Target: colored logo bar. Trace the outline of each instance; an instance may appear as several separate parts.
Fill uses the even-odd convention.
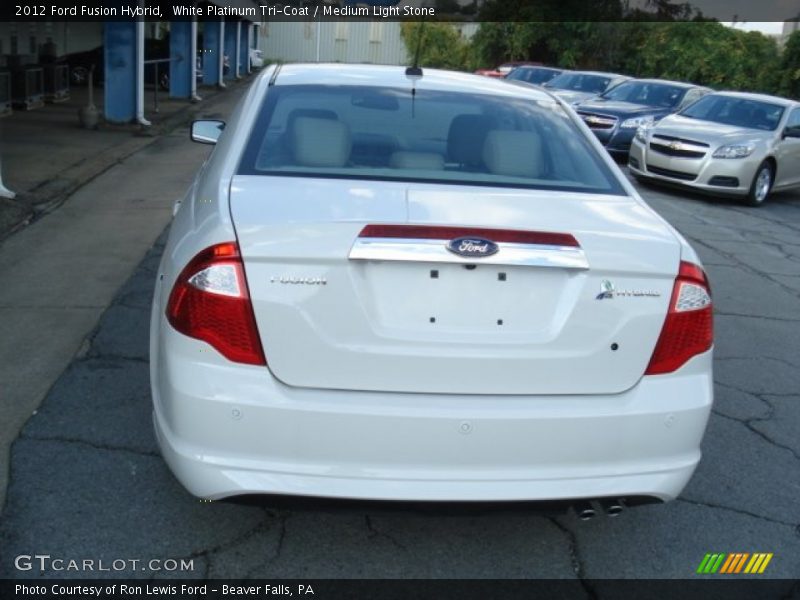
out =
[[[773,557],[773,553],[706,553],[696,571],[699,574],[762,574]]]

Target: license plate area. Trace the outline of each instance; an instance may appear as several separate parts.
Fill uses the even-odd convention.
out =
[[[581,272],[551,268],[474,264],[379,262],[369,261],[353,265],[359,295],[374,326],[409,334],[439,336],[451,334],[475,334],[485,336],[515,337],[521,333],[520,340],[546,337],[563,323],[565,311],[561,309],[565,295]]]

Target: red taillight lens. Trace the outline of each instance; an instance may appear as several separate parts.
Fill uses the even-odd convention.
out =
[[[229,242],[206,248],[191,260],[178,277],[169,298],[166,314],[169,323],[178,331],[188,336],[207,342],[224,356],[234,362],[256,365],[267,365],[261,344],[248,291],[242,260],[236,242]]]
[[[681,262],[678,275],[674,285],[668,313],[652,357],[645,374],[652,375],[668,373],[676,370],[686,363],[689,359],[710,349],[713,343],[713,311],[709,285],[705,274],[701,268],[691,263]]]
[[[370,224],[365,226],[359,234],[359,238],[395,238],[447,240],[463,236],[479,236],[488,238],[494,242],[518,243],[527,244],[542,244],[575,247],[580,247],[579,243],[571,234],[563,233],[517,230],[464,227],[454,227],[419,225]]]

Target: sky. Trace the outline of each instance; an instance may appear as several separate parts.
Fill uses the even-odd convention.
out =
[[[782,22],[800,16],[800,0],[688,0],[693,7],[700,10],[705,16],[714,18],[722,22],[735,20],[740,22],[749,21],[748,26],[758,25],[761,32],[766,28],[768,33],[779,33],[782,28]],[[648,0],[629,0],[630,7],[648,7]],[[673,4],[679,4],[686,0],[673,0]]]
[[[747,31],[759,31],[766,34],[781,34],[783,26],[783,22],[738,22],[734,24],[730,22],[725,22],[724,25],[734,26],[735,28]]]

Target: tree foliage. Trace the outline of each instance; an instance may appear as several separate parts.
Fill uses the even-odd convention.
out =
[[[401,35],[409,56],[409,60],[413,61],[419,49],[419,66],[449,69],[466,69],[471,70],[471,46],[454,25],[448,23],[430,22],[408,22],[401,23]]]
[[[782,55],[774,39],[757,32],[744,32],[705,18],[688,4],[675,4],[667,0],[649,0],[650,7],[664,20],[654,22],[652,14],[636,10],[624,12],[624,17],[613,20],[597,20],[598,15],[621,14],[619,0],[604,0],[588,3],[583,0],[544,0],[534,3],[523,0],[484,3],[481,13],[505,19],[509,10],[528,15],[528,20],[482,22],[476,34],[468,42],[454,25],[440,22],[406,22],[402,24],[401,33],[410,57],[414,56],[420,39],[420,66],[470,70],[482,67],[492,67],[509,60],[523,60],[575,69],[589,69],[623,73],[638,77],[652,77],[691,82],[719,89],[744,90],[800,97],[800,31],[790,37]],[[560,15],[584,14],[584,20],[555,21],[559,6],[563,9]]]
[[[792,33],[788,39],[783,51],[781,62],[781,69],[780,92],[784,95],[791,98],[800,99],[800,29]]]
[[[529,60],[568,68],[591,69],[625,73],[639,77],[654,77],[694,82],[718,88],[773,92],[777,91],[781,82],[781,61],[775,41],[761,33],[736,30],[695,14],[692,21],[550,22],[483,22],[472,41],[479,63],[488,66],[507,60]]]

